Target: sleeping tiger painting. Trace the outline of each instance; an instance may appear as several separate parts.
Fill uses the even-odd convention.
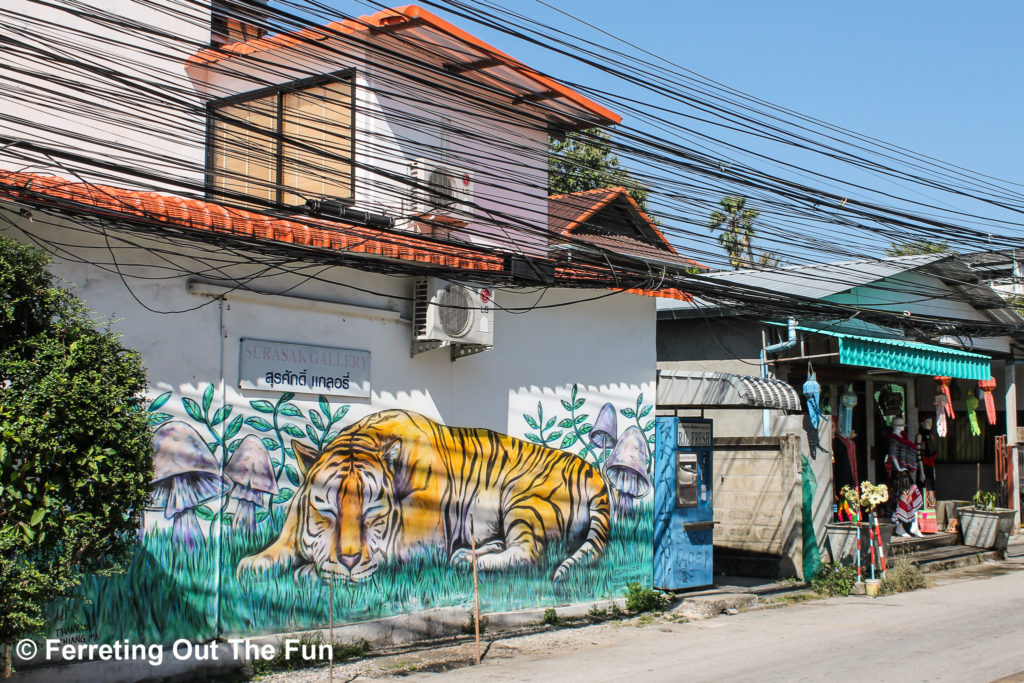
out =
[[[292,500],[279,537],[261,552],[241,559],[236,574],[278,567],[294,568],[296,576],[332,575],[352,582],[371,578],[387,559],[405,560],[423,550],[440,549],[453,564],[470,561],[470,513],[473,517],[478,569],[491,570],[538,564],[548,544],[559,542],[568,550],[552,576],[556,584],[577,563],[600,556],[609,539],[610,513],[609,490],[599,470],[578,456],[485,429],[447,427],[412,411],[390,410],[375,413],[346,428],[320,452],[293,440],[292,445],[304,479]]]

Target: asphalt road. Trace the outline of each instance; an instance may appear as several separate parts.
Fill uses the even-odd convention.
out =
[[[581,630],[568,647],[517,650],[514,641],[504,641],[500,656],[486,658],[483,664],[441,673],[410,675],[406,681],[558,681],[628,681],[638,683],[665,681],[970,681],[1024,680],[1024,571],[1013,571],[1002,575],[936,586],[926,590],[878,598],[856,597],[825,600],[686,623],[661,623]]]

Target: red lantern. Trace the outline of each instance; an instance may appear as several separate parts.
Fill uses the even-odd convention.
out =
[[[950,392],[951,377],[937,376],[934,378],[940,389],[946,398],[945,405],[945,411],[949,418],[955,418],[952,399]]]
[[[996,412],[993,392],[996,387],[996,381],[994,377],[989,379],[979,381],[978,386],[983,392],[987,418],[990,425],[996,425]]]

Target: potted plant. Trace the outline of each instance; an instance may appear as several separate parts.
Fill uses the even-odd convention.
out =
[[[995,507],[996,493],[978,490],[973,498],[973,506],[960,509],[960,523],[965,545],[989,549],[1001,550],[1006,548],[1013,523],[1015,514],[1013,510]]]
[[[859,535],[861,552],[860,561],[861,566],[868,567],[870,563],[870,550],[869,522],[870,516],[881,505],[888,501],[888,488],[883,484],[876,485],[864,480],[857,489],[846,485],[840,493],[849,502],[852,509],[860,512],[856,521],[836,522],[825,525],[831,558],[835,562],[852,565],[857,563],[857,540]],[[894,526],[891,522],[877,522],[884,551],[887,553]]]

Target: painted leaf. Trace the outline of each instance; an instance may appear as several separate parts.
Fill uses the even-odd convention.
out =
[[[585,414],[581,414],[581,415],[575,418],[575,424],[578,425],[586,421],[589,415]]]
[[[237,439],[233,441],[228,445],[228,453],[234,453],[237,449],[241,443],[242,439]]]
[[[577,437],[574,431],[566,435],[561,444],[560,448],[564,449],[569,447],[573,445],[577,441]]]
[[[163,406],[169,399],[173,393],[168,391],[162,394],[155,398],[148,408],[148,412],[153,412],[157,410]]]
[[[231,524],[233,520],[235,515],[232,513],[227,513],[223,515],[223,519],[225,524]]]
[[[261,522],[265,520],[269,516],[269,512],[265,510],[262,510],[256,513],[255,518],[257,522]]]
[[[637,407],[639,408],[643,402],[643,393],[641,392],[638,396],[636,403]]]
[[[526,439],[536,443],[542,443],[540,437],[535,434],[531,433],[526,433],[525,435]]]
[[[301,480],[298,473],[296,469],[290,465],[286,465],[285,470],[286,475],[288,479],[293,485],[298,486]]]
[[[573,405],[573,410],[577,410],[581,408],[584,404],[585,403],[585,399],[583,398],[579,398],[581,399],[576,400]]]
[[[310,425],[306,425],[305,428],[306,434],[310,440],[314,444],[319,445],[319,439],[316,433]]]
[[[538,429],[540,428],[536,420],[532,416],[528,415],[523,415],[524,419],[531,428]]]
[[[155,412],[148,415],[148,421],[150,425],[154,426],[159,425],[173,418],[173,416],[169,414],[161,412]]]
[[[296,395],[292,392],[284,392],[280,397],[278,401],[278,405],[285,403],[292,400]]]
[[[272,430],[273,426],[269,421],[257,416],[253,416],[244,420],[245,424],[259,431],[264,432]]]
[[[636,412],[631,408],[625,408],[620,410],[620,413],[624,416],[628,418],[632,418],[636,417]]]
[[[198,517],[205,520],[212,520],[214,516],[213,512],[208,506],[204,505],[200,505],[195,508],[195,512]]]
[[[322,442],[324,444],[328,444],[338,437],[340,432],[337,430],[335,430],[326,435]]]
[[[273,502],[278,503],[285,502],[292,498],[294,491],[289,488],[284,488],[279,491],[279,493],[274,497]]]
[[[547,436],[546,441],[554,441],[561,437],[565,432],[557,430],[556,431],[550,432]]]
[[[544,429],[545,431],[552,428],[555,424],[557,420],[557,418],[555,417],[551,417],[546,423]]]
[[[286,457],[289,457],[294,458],[294,454],[292,449],[288,448],[284,448],[283,451],[285,453]]]
[[[571,428],[574,424],[572,418],[565,418],[559,422],[558,426],[562,428]]]
[[[259,412],[266,413],[274,413],[274,407],[272,403],[268,401],[264,400],[254,400],[249,402],[252,408]]]
[[[280,414],[288,416],[299,417],[304,416],[300,409],[294,405],[290,403],[285,403],[280,409]]]
[[[305,433],[295,425],[291,423],[287,423],[282,426],[281,430],[292,437],[300,439],[305,438]]]
[[[218,443],[217,441],[210,441],[212,442],[207,442],[206,444],[211,453],[215,453],[219,444]]]
[[[330,419],[331,413],[330,409],[330,405],[328,399],[321,394],[318,399],[320,409],[325,418]]]
[[[214,387],[211,383],[204,392],[202,400],[203,410],[204,414],[207,414],[212,404],[214,393]]]
[[[649,431],[655,427],[656,421],[654,420],[649,420],[643,427],[643,431]]]
[[[187,414],[193,419],[200,422],[205,422],[202,411],[198,403],[192,399],[187,397],[183,397],[182,402]]]
[[[240,430],[243,423],[243,419],[241,415],[237,415],[230,423],[225,431],[224,438],[226,440],[235,436]]]
[[[223,406],[215,412],[209,424],[213,426],[217,425],[224,421],[230,414],[232,410],[232,406]]]
[[[572,411],[573,409],[573,404],[563,399],[561,403],[564,409],[568,411]]]
[[[350,405],[343,405],[336,410],[331,422],[336,422],[342,418],[348,413]]]
[[[276,460],[271,460],[271,464],[275,469],[275,470],[280,467],[281,463],[280,461]]]
[[[320,413],[320,412],[315,409],[309,409],[308,415],[313,424],[317,429],[322,431],[325,429],[325,425]]]
[[[575,401],[577,396],[578,385],[574,384],[572,387],[571,392],[571,400]]]
[[[271,452],[277,450],[280,446],[277,441],[271,438],[265,437],[261,439],[262,444]]]
[[[638,417],[641,418],[645,417],[650,413],[653,408],[651,404],[643,407],[643,409],[639,412]]]
[[[584,425],[577,429],[580,435],[584,435],[592,431],[593,428],[592,425]]]

